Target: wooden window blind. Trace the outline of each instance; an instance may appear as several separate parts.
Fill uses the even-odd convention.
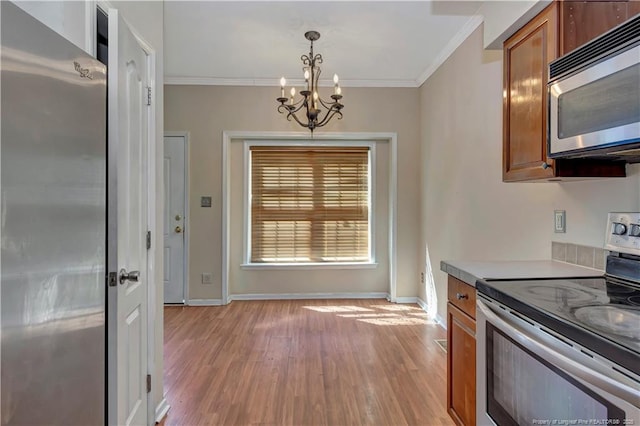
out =
[[[251,158],[251,227],[250,262],[255,263],[314,263],[337,262],[366,262],[370,260],[369,237],[369,147],[292,147],[254,146],[250,148]]]

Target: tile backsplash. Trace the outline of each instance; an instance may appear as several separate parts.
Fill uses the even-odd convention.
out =
[[[606,258],[608,251],[601,248],[568,243],[564,243],[552,241],[552,259],[565,262],[593,268],[601,270],[605,270]]]

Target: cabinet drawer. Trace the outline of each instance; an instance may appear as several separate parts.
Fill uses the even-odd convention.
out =
[[[476,315],[476,291],[474,287],[450,275],[448,277],[448,300],[455,306],[475,320]]]

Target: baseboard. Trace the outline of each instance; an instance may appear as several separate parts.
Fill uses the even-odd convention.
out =
[[[396,297],[395,302],[395,303],[406,304],[412,304],[418,303],[418,298],[416,297]]]
[[[157,406],[155,410],[155,422],[158,423],[165,417],[168,412],[170,408],[170,406],[167,401],[164,397]]]
[[[422,299],[418,297],[416,302],[420,307],[424,311],[428,313],[428,308],[426,302],[422,300]]]
[[[220,299],[190,299],[187,303],[188,306],[221,306],[222,304],[222,300]]]
[[[241,294],[229,295],[229,301],[252,300],[283,300],[306,299],[383,299],[388,297],[388,293],[379,293],[284,293],[262,294]]]
[[[442,328],[446,331],[447,327],[446,323],[443,319],[439,314],[436,314],[435,319],[436,323]]]
[[[437,324],[438,325],[445,330],[446,330],[446,325],[443,319],[440,315],[436,313],[435,317],[433,318],[434,320]],[[428,308],[428,307],[425,301],[424,301],[418,297],[416,303],[421,307],[423,311],[429,313]]]

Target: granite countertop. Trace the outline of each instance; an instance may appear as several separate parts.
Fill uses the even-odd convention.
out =
[[[475,282],[479,279],[523,279],[546,278],[591,277],[604,276],[604,271],[600,270],[555,260],[509,261],[464,261],[453,260],[441,262],[441,270],[475,287]]]

